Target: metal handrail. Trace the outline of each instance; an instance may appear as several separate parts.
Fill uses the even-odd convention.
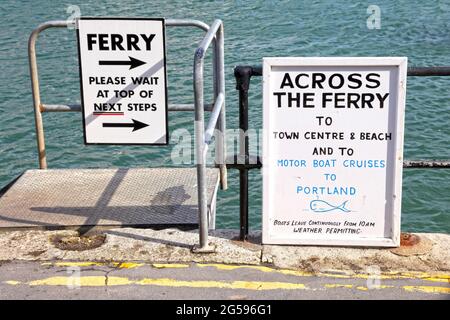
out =
[[[68,105],[62,104],[41,104],[41,112],[82,112],[81,104],[72,104]],[[168,104],[168,111],[178,112],[181,111],[195,111],[195,107],[194,104]],[[204,111],[212,111],[214,106],[213,104],[204,104]]]
[[[217,97],[214,105],[211,111],[211,115],[209,120],[208,123],[207,128],[205,131],[205,142],[207,146],[211,143],[214,132],[221,112],[223,107],[225,98],[224,93],[220,92]]]
[[[43,31],[50,28],[56,28],[73,27],[76,25],[75,20],[58,20],[54,21],[48,21],[41,24],[33,30],[29,38],[28,47],[28,51],[33,100],[35,116],[36,135],[39,161],[39,169],[47,169],[48,165],[47,165],[45,141],[42,112],[55,112],[78,111],[78,105],[45,105],[41,103],[40,90],[36,52],[36,44],[39,34]],[[209,26],[202,21],[190,19],[165,19],[165,26],[184,26],[195,27],[205,31],[209,31]],[[214,79],[216,76],[217,50],[215,49],[213,54],[214,74]],[[169,107],[169,111],[193,111],[194,109],[182,107],[177,110],[171,110]],[[213,43],[214,47],[217,47],[215,39],[213,39]]]
[[[207,146],[211,141],[211,133],[216,127],[220,132],[220,137],[217,141],[216,161],[219,165],[220,171],[220,180],[222,189],[227,189],[227,183],[225,133],[225,92],[224,69],[224,52],[223,25],[220,20],[215,20],[211,27],[199,20],[185,19],[165,19],[165,26],[197,27],[207,32],[195,53],[194,64],[194,95],[196,100],[194,104],[177,104],[168,106],[168,111],[195,111],[196,149],[201,152],[197,152],[197,167],[199,219],[199,230],[200,244],[195,248],[195,252],[210,252],[211,250],[207,244],[208,230],[209,225],[207,207],[205,175],[206,153],[203,157],[203,150],[207,150]],[[39,164],[39,169],[47,169],[46,152],[42,112],[81,112],[81,104],[45,104],[41,102],[36,51],[36,42],[40,33],[46,29],[67,27],[76,25],[75,20],[72,21],[49,21],[42,24],[32,31],[28,44],[28,49],[35,119]],[[215,101],[211,104],[204,104],[203,99],[203,67],[204,53],[212,43],[213,45],[213,72]],[[208,125],[207,133],[204,132],[204,110],[213,112]]]
[[[194,93],[195,115],[195,129],[197,170],[199,209],[199,226],[200,242],[199,246],[195,248],[195,251],[205,253],[214,251],[214,248],[209,245],[208,240],[208,212],[206,203],[206,159],[209,142],[206,137],[209,136],[211,127],[220,129],[221,137],[217,142],[216,149],[216,161],[218,159],[222,184],[222,188],[226,189],[227,185],[226,176],[226,149],[224,136],[225,132],[225,90],[223,45],[224,41],[222,21],[218,19],[214,21],[207,33],[199,45],[195,52],[194,61]],[[207,131],[205,133],[204,118],[204,109],[200,106],[204,106],[204,85],[203,81],[204,61],[205,54],[211,43],[216,38],[216,47],[217,59],[214,67],[217,74],[215,86],[215,99],[213,111],[213,115],[210,120]]]

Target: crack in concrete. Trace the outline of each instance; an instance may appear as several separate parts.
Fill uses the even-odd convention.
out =
[[[118,262],[107,267],[111,269],[107,271],[103,271],[105,272],[105,292],[109,291],[108,290],[109,283],[109,274],[113,272],[121,269],[121,267],[120,266],[126,261],[116,261]]]

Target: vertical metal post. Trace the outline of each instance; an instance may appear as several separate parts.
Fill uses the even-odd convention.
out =
[[[199,48],[196,52],[194,62],[194,86],[195,114],[195,139],[197,170],[198,192],[199,220],[199,247],[194,249],[197,251],[203,251],[203,248],[208,248],[208,228],[207,205],[205,190],[206,190],[206,183],[205,179],[206,169],[206,165],[203,156],[203,152],[205,147],[204,128],[204,108],[202,108],[204,99],[203,94],[203,49]]]
[[[249,223],[248,220],[249,216],[248,209],[248,170],[245,166],[239,170],[240,190],[240,239],[243,241],[247,240],[248,236],[248,227]],[[243,155],[245,160],[245,164],[248,164],[248,158],[249,154],[248,147],[248,137],[247,133],[248,127],[248,90],[240,90],[239,95],[239,103],[240,107],[239,116],[239,123],[240,135],[245,135],[240,137],[240,155]]]
[[[44,133],[42,117],[42,108],[40,96],[39,80],[38,73],[36,53],[36,41],[40,32],[52,27],[66,27],[69,25],[75,23],[72,21],[49,21],[40,25],[31,33],[28,44],[28,51],[31,81],[35,118],[36,134],[40,169],[47,169],[47,164]]]
[[[240,66],[235,68],[234,72],[236,79],[236,89],[239,90],[239,125],[240,133],[239,161],[245,160],[245,164],[249,164],[249,154],[248,137],[247,133],[248,129],[248,94],[250,79],[252,72],[252,67]],[[248,234],[248,216],[249,218],[248,209],[248,169],[245,165],[239,168],[240,190],[240,240],[244,241],[247,240]]]
[[[40,31],[38,27],[31,35],[29,39],[28,48],[30,71],[34,109],[35,118],[36,134],[38,154],[39,164],[39,169],[47,169],[46,153],[45,146],[45,141],[43,125],[42,117],[38,75],[35,46],[37,37]]]
[[[209,223],[206,196],[206,153],[208,146],[205,140],[204,113],[204,97],[203,72],[205,52],[211,43],[215,38],[222,24],[221,20],[215,20],[208,31],[206,35],[195,52],[194,61],[194,94],[195,116],[195,140],[197,169],[198,191],[199,223],[199,246],[194,247],[193,251],[197,253],[207,253],[214,252],[214,247],[209,245],[208,240]],[[220,81],[220,77],[217,79]]]

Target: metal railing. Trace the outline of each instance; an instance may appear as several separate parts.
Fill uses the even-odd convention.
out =
[[[235,168],[239,170],[240,182],[240,240],[245,241],[248,236],[248,170],[255,169],[260,169],[262,165],[259,157],[254,155],[249,155],[249,142],[247,132],[249,128],[248,115],[249,103],[248,94],[250,86],[250,81],[253,76],[262,76],[262,66],[236,66],[234,70],[234,75],[236,79],[236,88],[239,92],[239,125],[241,137],[240,136],[239,159],[238,164],[229,165],[228,168]],[[403,168],[419,168],[423,169],[427,168],[440,169],[438,168],[450,169],[450,160],[403,160]],[[409,76],[450,76],[450,67],[409,67],[407,74]]]
[[[195,112],[195,128],[197,171],[199,206],[199,212],[200,216],[199,220],[200,240],[199,246],[193,249],[196,252],[213,252],[214,248],[209,246],[208,239],[208,227],[206,193],[206,159],[208,148],[212,140],[212,132],[217,126],[222,133],[216,144],[216,160],[219,164],[223,190],[227,188],[225,158],[226,160],[225,131],[225,95],[224,60],[224,43],[223,24],[221,20],[215,20],[195,52],[194,63],[194,90]],[[211,115],[206,130],[204,124],[204,81],[203,77],[204,67],[204,56],[214,37],[216,41],[215,50],[216,57],[214,65],[215,77],[214,90],[215,100]]]
[[[227,170],[225,162],[226,156],[225,135],[226,131],[225,114],[224,50],[224,41],[223,24],[221,20],[215,20],[211,27],[201,21],[188,19],[165,19],[165,26],[188,27],[195,27],[207,32],[195,52],[193,73],[195,104],[169,104],[168,111],[195,111],[195,141],[197,165],[199,224],[199,245],[194,248],[194,252],[212,252],[208,244],[208,234],[209,224],[206,194],[206,156],[208,147],[212,140],[212,133],[216,128],[220,133],[220,137],[216,141],[216,159],[220,172],[220,181],[222,189],[227,189]],[[47,169],[47,162],[42,112],[81,112],[81,104],[66,105],[60,104],[45,104],[41,102],[36,52],[36,42],[40,33],[46,29],[53,28],[76,27],[76,21],[49,21],[40,25],[31,33],[28,44],[28,49],[35,119],[39,164],[39,169]],[[214,103],[205,105],[203,94],[203,74],[205,53],[212,42],[213,46],[213,69]],[[204,123],[204,111],[211,111],[212,113],[206,129]]]

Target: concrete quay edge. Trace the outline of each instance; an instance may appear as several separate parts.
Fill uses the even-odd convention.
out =
[[[174,228],[161,230],[126,228],[118,228],[100,231],[106,235],[106,240],[100,247],[82,251],[69,251],[56,248],[51,240],[55,235],[71,237],[77,237],[79,232],[70,230],[50,231],[27,230],[0,232],[0,263],[12,261],[64,261],[81,262],[85,261],[110,263],[119,262],[140,262],[160,264],[193,263],[209,263],[289,269],[311,274],[322,274],[326,273],[363,274],[378,272],[391,275],[408,273],[422,277],[438,274],[450,280],[450,234],[416,233],[421,239],[420,244],[409,248],[368,248],[261,245],[261,232],[251,232],[247,242],[238,241],[239,230],[214,230],[210,232],[210,242],[216,246],[216,252],[208,254],[196,254],[191,252],[191,247],[198,242],[198,230],[182,231]]]

